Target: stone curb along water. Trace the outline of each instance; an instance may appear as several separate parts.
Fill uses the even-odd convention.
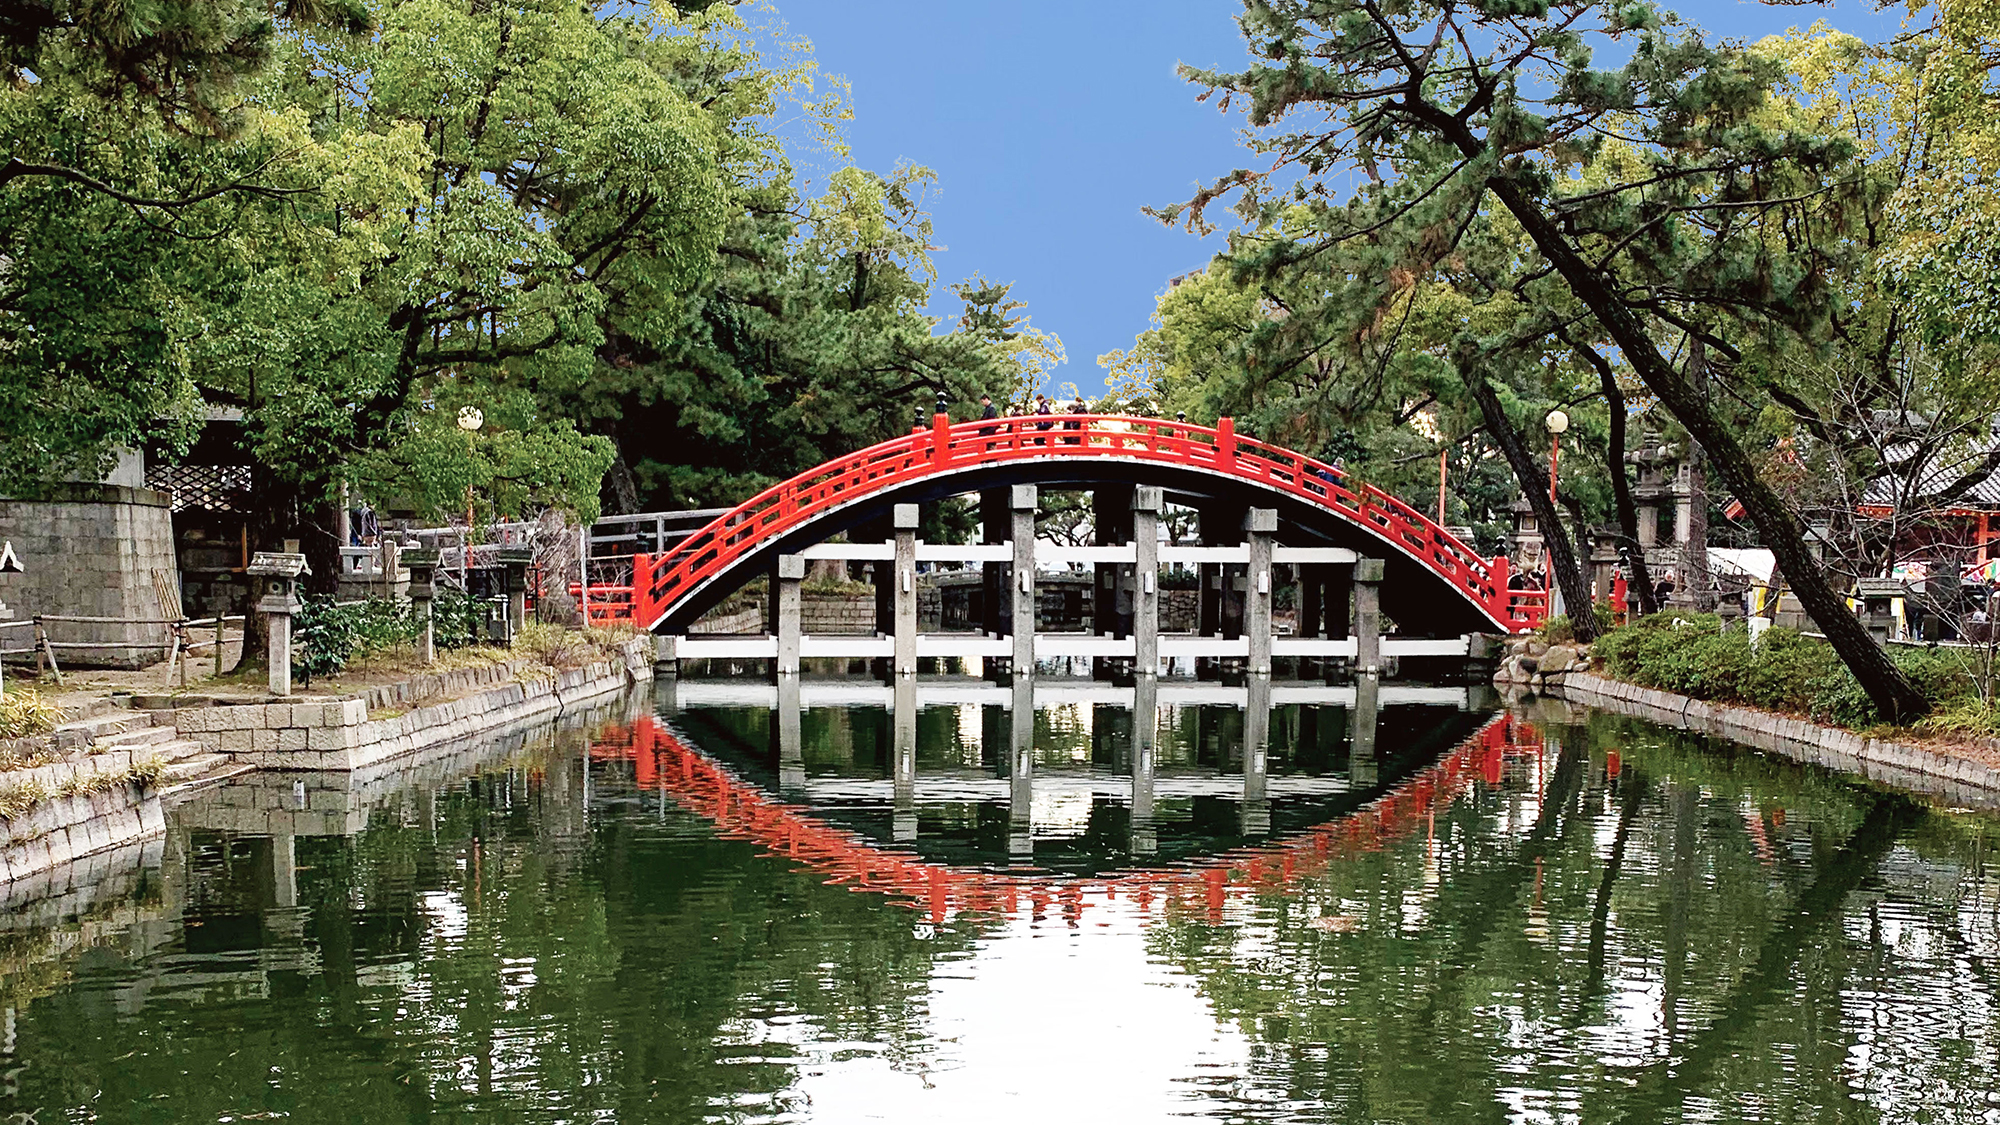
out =
[[[643,635],[620,644],[618,657],[559,672],[533,661],[519,660],[425,677],[410,684],[372,689],[366,698],[194,708],[169,713],[179,734],[263,769],[348,770],[559,711],[563,708],[652,678],[652,637]],[[370,704],[380,710],[416,693],[419,697],[453,693],[484,684],[485,688],[455,699],[414,707],[400,715],[369,719]],[[418,692],[398,690],[413,686],[429,689]]]
[[[1550,678],[1548,691],[1568,701],[1729,740],[1797,760],[1854,773],[1874,781],[1976,807],[2000,807],[2000,769],[1923,746],[1870,737],[1792,716],[1740,706],[1712,703],[1575,670]]]
[[[652,679],[652,637],[639,636],[622,643],[615,657],[561,672],[524,659],[421,678],[421,682],[372,689],[368,700],[353,698],[205,707],[153,713],[155,724],[258,769],[346,771],[555,714],[579,704]],[[165,829],[166,815],[155,787],[126,782],[98,792],[50,797],[13,818],[0,818],[0,885],[47,873],[74,861],[159,835]],[[6,784],[40,783],[53,790],[74,775],[126,771],[149,754],[143,749],[107,751],[68,762],[7,773]],[[446,694],[483,684],[490,686],[459,698],[412,709],[401,715],[368,719],[369,703],[382,708],[403,697]]]

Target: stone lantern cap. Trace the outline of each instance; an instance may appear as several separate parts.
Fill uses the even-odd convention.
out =
[[[256,606],[262,612],[276,614],[290,614],[302,607],[296,596],[296,581],[300,575],[311,573],[304,554],[277,552],[257,552],[252,558],[250,565],[245,568],[245,574],[264,579],[264,596]]]
[[[303,554],[276,552],[256,552],[245,572],[253,576],[295,579],[301,575],[312,573]]]
[[[499,548],[495,553],[495,558],[498,563],[504,566],[526,566],[532,563],[534,553],[532,548],[528,547],[511,546]]]
[[[435,598],[434,576],[440,562],[440,552],[434,548],[407,548],[400,555],[401,564],[410,572],[410,585],[408,593],[412,601],[429,601]]]
[[[1857,584],[1857,593],[1861,599],[1891,598],[1904,596],[1906,592],[1905,584],[1901,580],[1882,578],[1861,578]]]

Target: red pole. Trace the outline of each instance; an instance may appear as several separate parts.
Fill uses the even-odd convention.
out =
[[[1549,547],[1553,540],[1548,537],[1561,533],[1559,520],[1556,525],[1544,530],[1543,566],[1544,572],[1544,592],[1545,596],[1543,615],[1544,620],[1552,615],[1553,603],[1552,589],[1553,585],[1552,557]],[[1559,462],[1560,436],[1552,431],[1551,438],[1551,468],[1549,482],[1549,495],[1553,517],[1557,496],[1557,477]]]
[[[1446,449],[1440,449],[1439,458],[1438,510],[1437,522],[1441,528],[1446,524],[1446,491],[1447,453]]]

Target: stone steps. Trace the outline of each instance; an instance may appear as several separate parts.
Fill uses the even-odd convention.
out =
[[[168,765],[163,771],[157,784],[159,798],[168,800],[256,769],[253,764],[237,760],[230,754],[205,751],[200,743],[189,741],[181,743],[171,743],[169,747],[186,747],[189,753]]]
[[[82,741],[88,743],[119,734],[142,730],[153,726],[152,716],[146,713],[120,710],[58,725],[52,732],[58,736],[81,737]]]
[[[96,738],[94,745],[99,751],[112,750],[133,750],[148,746],[155,746],[176,741],[176,732],[171,728],[155,727],[151,726]]]

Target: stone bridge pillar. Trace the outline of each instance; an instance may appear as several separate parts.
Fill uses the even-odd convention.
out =
[[[894,644],[893,673],[898,676],[915,676],[917,669],[917,636],[916,537],[919,521],[918,504],[895,504],[893,515],[894,532],[893,587],[893,632]]]
[[[1159,662],[1158,643],[1159,616],[1158,564],[1158,521],[1164,504],[1162,490],[1155,487],[1140,487],[1133,490],[1132,505],[1132,539],[1135,549],[1132,631],[1135,651],[1135,675],[1148,681],[1157,675]]]
[[[1249,543],[1249,559],[1246,570],[1244,602],[1245,630],[1248,642],[1247,672],[1254,677],[1268,678],[1272,671],[1272,624],[1274,593],[1273,550],[1278,514],[1274,509],[1254,508],[1245,515],[1244,528]]]
[[[1017,683],[1032,678],[1035,670],[1034,643],[1036,627],[1035,520],[1039,502],[1038,488],[1032,485],[1017,485],[1012,488],[1010,498],[1012,520],[1011,533],[1013,560],[1009,582],[1011,603],[1012,671]]]
[[[1134,615],[1132,580],[1135,567],[1122,563],[1095,563],[1094,568],[1093,603],[1093,630],[1098,636],[1123,637],[1134,635]],[[1092,515],[1095,544],[1099,546],[1120,546],[1132,542],[1135,533],[1134,486],[1127,484],[1099,485],[1092,493]],[[1100,660],[1095,663],[1100,674],[1109,670],[1109,661]]]

